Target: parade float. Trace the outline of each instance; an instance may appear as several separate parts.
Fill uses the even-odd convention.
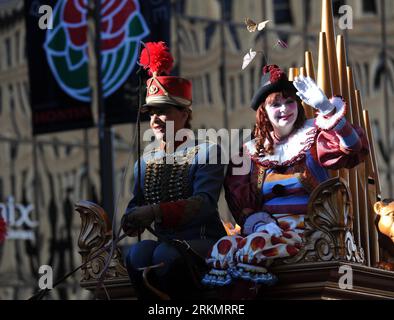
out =
[[[322,19],[316,70],[311,52],[305,52],[305,65],[299,68],[290,68],[289,73],[289,81],[300,74],[313,78],[327,96],[341,95],[348,103],[347,120],[363,128],[368,136],[370,151],[367,161],[351,170],[331,171],[331,179],[319,185],[310,196],[305,224],[304,245],[296,255],[290,258],[277,260],[269,269],[280,279],[275,286],[256,286],[256,299],[394,299],[394,279],[393,202],[381,200],[381,188],[374,144],[368,111],[364,109],[360,91],[355,86],[352,69],[348,64],[345,42],[343,35],[335,36],[335,28],[331,0],[322,0]],[[75,208],[81,219],[81,228],[78,243],[83,265],[81,269],[81,287],[94,293],[100,299],[135,299],[135,292],[130,283],[120,248],[113,243],[114,232],[111,221],[105,211],[96,204],[86,201],[79,201]],[[217,297],[218,291],[223,299],[242,298],[240,283],[233,283],[230,288],[206,290],[200,294],[202,298]],[[156,294],[158,299],[168,299],[167,295],[153,287],[146,278],[145,285]],[[309,119],[315,117],[312,110],[309,106],[303,105]],[[145,268],[145,275],[151,272],[150,268]],[[233,232],[226,223],[228,233]]]

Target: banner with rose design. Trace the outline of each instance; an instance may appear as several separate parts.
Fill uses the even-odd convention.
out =
[[[41,1],[25,0],[27,35],[27,47],[31,93],[31,103],[33,114],[33,134],[46,133],[94,126],[91,107],[92,93],[88,72],[89,66],[88,27],[88,4],[89,0],[73,0]],[[103,93],[105,100],[106,124],[112,124],[132,122],[136,119],[138,100],[138,80],[136,76],[139,42],[161,40],[169,42],[170,0],[101,0],[101,62]],[[38,9],[43,5],[49,5],[52,9],[52,29],[40,29]]]

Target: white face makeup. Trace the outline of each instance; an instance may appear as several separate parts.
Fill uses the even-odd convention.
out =
[[[281,95],[277,95],[275,100],[265,106],[266,111],[269,119],[273,127],[275,135],[279,138],[283,138],[290,134],[293,129],[293,127],[298,115],[297,103],[294,98],[289,97],[285,98]]]

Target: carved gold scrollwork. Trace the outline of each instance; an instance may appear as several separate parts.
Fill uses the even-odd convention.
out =
[[[93,259],[92,258],[96,255],[98,250],[111,243],[112,231],[111,223],[105,211],[100,206],[88,201],[80,201],[75,205],[75,209],[80,215],[82,224],[80,234],[78,240],[79,252],[82,256],[82,264],[91,259],[82,269],[82,281],[97,280],[104,268],[106,262],[109,256],[109,250],[101,252],[98,256]],[[105,278],[110,278],[118,276],[127,276],[127,271],[124,265],[121,252],[118,248],[116,248]]]
[[[350,191],[343,179],[337,177],[329,180],[319,185],[311,194],[308,206],[308,212],[305,219],[304,245],[296,255],[282,261],[286,264],[303,262],[341,260],[364,263],[363,250],[357,248],[353,238],[352,231],[351,203]]]

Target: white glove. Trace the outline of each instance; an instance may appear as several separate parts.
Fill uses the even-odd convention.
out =
[[[282,235],[282,229],[274,222],[273,222],[266,224],[262,224],[258,226],[256,226],[255,232],[259,232],[266,231],[268,232],[268,234],[278,237]]]
[[[335,107],[331,103],[324,93],[310,77],[305,77],[301,75],[294,78],[293,84],[295,88],[299,91],[296,93],[300,98],[304,102],[314,108],[318,110],[321,114],[326,115],[330,113]]]

